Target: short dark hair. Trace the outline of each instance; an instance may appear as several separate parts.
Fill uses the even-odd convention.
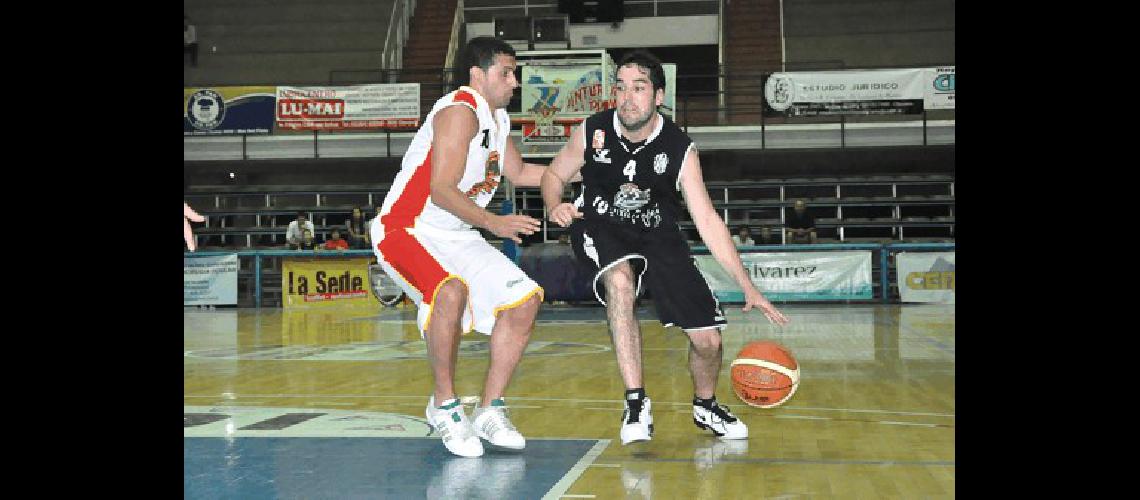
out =
[[[299,211],[295,214],[299,217],[306,217],[307,219],[307,213],[303,211]]]
[[[478,66],[486,73],[494,63],[494,55],[503,54],[513,57],[516,55],[513,47],[501,40],[493,37],[481,36],[468,41],[461,53],[458,80],[464,84],[469,84],[469,69]]]
[[[617,72],[622,67],[632,64],[639,66],[648,71],[650,79],[655,91],[659,89],[664,90],[666,85],[664,73],[661,61],[651,53],[643,49],[637,49],[625,54],[615,68],[615,81]]]

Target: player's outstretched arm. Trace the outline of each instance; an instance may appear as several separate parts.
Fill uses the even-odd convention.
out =
[[[788,324],[788,319],[765,298],[752,282],[744,268],[727,227],[714,208],[706,190],[696,148],[692,147],[686,157],[682,167],[679,181],[688,209],[700,236],[718,263],[731,274],[743,291],[745,299],[744,312],[750,311],[754,306],[759,307],[770,322],[780,325]]]
[[[584,164],[584,132],[582,123],[573,129],[569,140],[560,150],[549,166],[544,170],[540,185],[541,192],[547,211],[549,220],[563,227],[569,226],[575,218],[582,218],[583,214],[579,212],[573,204],[562,201],[562,196],[567,182],[575,182],[581,180],[581,169]]]

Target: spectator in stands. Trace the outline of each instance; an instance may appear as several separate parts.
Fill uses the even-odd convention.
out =
[[[807,211],[805,202],[801,199],[795,201],[794,210],[790,211],[785,210],[785,221],[786,243],[817,243],[817,234],[815,226],[815,218]]]
[[[775,241],[772,235],[772,232],[770,228],[765,226],[760,227],[759,240],[755,243],[760,245],[773,244],[777,244],[781,242]]]
[[[292,248],[299,244],[302,238],[302,231],[307,230],[311,233],[315,233],[315,228],[312,222],[307,220],[306,212],[298,211],[296,220],[290,222],[287,228],[286,239],[288,245]]]
[[[347,238],[350,248],[355,249],[366,249],[370,248],[369,243],[370,236],[369,235],[368,225],[364,218],[361,207],[354,207],[350,218],[345,222]]]
[[[754,240],[750,236],[750,230],[748,226],[741,226],[738,230],[737,234],[732,236],[732,240],[736,247],[746,246],[750,246],[755,244]]]
[[[191,64],[193,67],[197,67],[198,49],[198,42],[195,25],[191,24],[188,16],[184,15],[184,57],[188,52],[190,55]]]
[[[303,236],[297,245],[290,245],[290,248],[298,250],[316,250],[318,246],[313,236],[313,231],[306,229],[303,232]]]
[[[340,231],[334,228],[331,232],[331,235],[320,248],[320,250],[349,250],[349,245],[347,241],[341,238]]]

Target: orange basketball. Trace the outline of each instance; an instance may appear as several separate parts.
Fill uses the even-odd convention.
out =
[[[739,353],[731,365],[731,379],[735,394],[747,405],[763,408],[771,408],[779,405],[791,398],[798,386],[800,375],[798,363],[788,349],[777,343],[768,341],[758,341],[747,344]]]

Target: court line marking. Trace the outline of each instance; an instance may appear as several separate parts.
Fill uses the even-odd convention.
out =
[[[596,440],[594,446],[582,456],[574,466],[557,482],[552,487],[542,498],[544,500],[553,500],[562,497],[568,490],[573,483],[579,478],[589,465],[595,461],[610,443],[609,439]]]
[[[922,461],[890,460],[842,460],[771,458],[726,458],[717,459],[719,463],[772,464],[801,465],[866,465],[889,466],[941,466],[956,467],[956,461]],[[658,458],[654,459],[634,458],[627,459],[614,458],[623,461],[642,463],[651,462],[696,462],[696,459],[684,458]]]
[[[823,420],[834,420],[829,417],[812,416],[800,415],[774,415],[775,418],[800,419]]]
[[[589,467],[606,467],[619,468],[623,467],[619,464],[603,463],[594,463],[589,465]]]
[[[911,426],[934,427],[938,426],[934,424],[921,423],[909,422],[887,421],[879,421],[878,423],[886,425],[896,425]]]
[[[423,399],[423,396],[415,395],[404,396],[390,395],[327,394],[247,394],[239,396],[244,399],[255,398],[325,398],[329,399],[342,398],[383,399]],[[796,410],[849,412],[858,413],[874,413],[913,416],[926,416],[956,418],[954,413],[916,412],[874,409],[832,408],[788,406],[781,406],[781,408]],[[585,403],[606,403],[619,405],[625,401],[620,399],[608,400],[561,398],[509,397],[513,400],[566,402]],[[691,406],[691,401],[683,402],[654,401],[654,405],[664,405]],[[221,397],[217,395],[184,395],[184,398],[195,398],[204,399]]]

